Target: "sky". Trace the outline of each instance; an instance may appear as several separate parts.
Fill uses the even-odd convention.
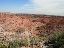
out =
[[[43,14],[56,15],[64,15],[64,0],[0,0],[0,12],[8,12],[21,13],[26,13],[39,14]]]

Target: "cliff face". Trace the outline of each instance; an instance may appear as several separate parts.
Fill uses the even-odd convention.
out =
[[[51,16],[47,15],[49,16],[45,15],[46,16],[42,15],[26,15],[28,14],[23,15],[25,14],[21,15],[17,14],[5,13],[0,13],[0,29],[1,27],[0,32],[11,32],[9,31],[16,32],[17,30],[21,30],[22,28],[30,32],[34,35],[39,35],[48,34],[48,35],[54,32],[54,31],[56,32],[60,31],[59,32],[61,31],[64,32],[64,17],[59,16],[55,16],[49,15]]]

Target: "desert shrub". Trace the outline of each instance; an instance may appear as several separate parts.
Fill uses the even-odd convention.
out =
[[[4,42],[2,41],[2,42],[0,42],[0,48],[19,48],[23,46],[28,46],[29,45],[28,39],[22,39],[22,40],[13,40],[13,41],[10,41],[6,43],[6,42]],[[8,44],[7,43],[8,43]],[[7,44],[7,45],[6,45]]]
[[[37,44],[37,41],[35,37],[32,37],[30,40],[30,44],[32,45]]]
[[[41,36],[35,36],[31,38],[30,37],[30,41],[31,45],[34,45],[39,44],[37,43],[44,41],[42,40],[46,40],[45,37]]]
[[[8,46],[7,47],[8,44],[6,42],[2,41],[0,41],[0,48],[7,48]]]
[[[38,42],[39,38],[35,37],[31,37],[30,40],[30,46],[33,48],[35,47],[33,46],[38,44]]]
[[[29,44],[29,43],[28,39],[23,39],[25,40],[21,40],[21,45],[24,46],[28,46]]]
[[[59,48],[64,48],[64,45],[63,45]]]
[[[48,44],[53,44],[53,48],[59,48],[64,45],[64,32],[54,32],[54,35],[53,33],[50,37],[49,35],[48,42]]]
[[[15,40],[10,42],[9,43],[8,48],[17,48],[21,47],[21,42],[19,40]]]
[[[7,46],[3,44],[0,44],[0,48],[7,48]]]

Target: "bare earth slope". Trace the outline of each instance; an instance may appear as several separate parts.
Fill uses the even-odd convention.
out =
[[[18,30],[22,29],[22,28],[27,31],[28,31],[33,35],[42,35],[47,34],[48,35],[54,32],[60,32],[60,31],[64,32],[64,17],[60,16],[46,15],[41,15],[27,14],[19,14],[5,13],[0,13],[0,29],[1,27],[0,32],[10,32],[10,31],[12,32],[16,32]]]

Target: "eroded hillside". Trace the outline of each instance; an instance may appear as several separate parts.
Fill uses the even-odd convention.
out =
[[[59,16],[55,16],[49,15],[51,16],[47,15],[41,15],[27,14],[19,14],[5,13],[0,13],[0,32],[4,32],[5,35],[7,31],[8,34],[11,34],[11,32],[14,32],[12,34],[17,32],[21,33],[22,34],[24,32],[27,32],[31,35],[29,36],[33,35],[31,36],[39,35],[43,35],[47,34],[48,35],[54,32],[61,32],[59,31],[64,32],[64,17]],[[19,35],[22,36],[24,35]],[[24,34],[25,34],[26,33],[24,33]]]

